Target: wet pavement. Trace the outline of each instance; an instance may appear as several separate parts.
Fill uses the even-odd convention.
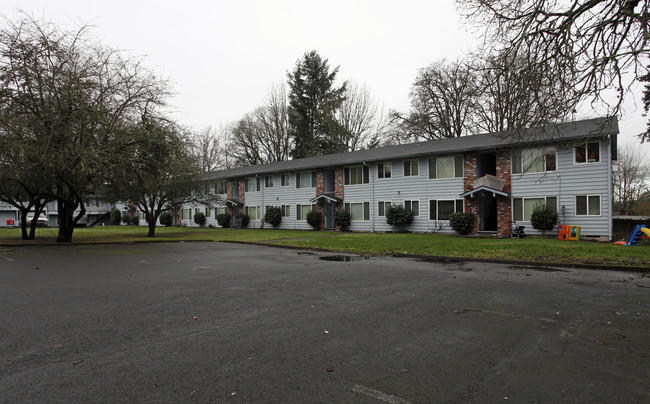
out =
[[[88,246],[64,246],[0,249],[0,402],[277,402],[429,403],[434,402],[543,402],[650,403],[650,279],[647,274],[548,267],[544,268],[478,263],[434,263],[400,258],[330,261],[319,259],[333,254],[316,253],[296,254],[295,250],[221,243],[174,243],[166,244]]]

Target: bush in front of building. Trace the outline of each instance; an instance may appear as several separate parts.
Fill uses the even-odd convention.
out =
[[[530,220],[532,227],[542,232],[542,235],[544,235],[546,231],[550,231],[554,229],[555,226],[558,222],[558,216],[557,212],[549,207],[545,204],[537,204],[533,209]]]
[[[193,217],[194,222],[200,226],[200,227],[204,227],[206,222],[206,217],[204,213],[200,211],[196,211]]]
[[[170,212],[168,211],[163,211],[160,215],[159,220],[161,225],[167,226],[168,227],[172,225],[172,217]]]
[[[231,217],[229,214],[225,213],[221,214],[216,215],[216,220],[219,225],[220,226],[224,228],[228,228],[230,227],[230,223]]]
[[[114,207],[110,209],[110,221],[111,225],[116,225],[114,226],[120,225],[121,221],[121,214],[120,210]]]
[[[130,219],[130,215],[129,217],[128,212],[122,212],[121,219],[122,222],[127,225],[131,223]]]
[[[139,225],[140,220],[138,215],[137,214],[129,218],[129,220],[130,224],[135,225]]]
[[[240,227],[243,228],[247,228],[248,225],[250,221],[250,216],[244,213],[241,213],[236,216],[236,217],[240,223]]]
[[[386,218],[386,222],[393,227],[395,232],[406,232],[406,228],[411,225],[414,219],[414,214],[412,211],[406,210],[403,206],[399,205],[395,205],[387,207],[385,212]]]
[[[317,211],[313,211],[309,212],[306,218],[308,224],[315,230],[319,230],[321,225],[322,217],[321,213]]]
[[[457,212],[451,214],[449,219],[449,223],[453,230],[462,235],[466,235],[470,233],[473,229],[475,217],[473,213],[465,213]]]
[[[349,231],[349,230],[351,223],[351,217],[350,213],[344,210],[338,210],[335,214],[334,221],[335,225],[339,228],[340,231],[345,232]]]
[[[273,206],[269,206],[266,210],[264,217],[264,221],[268,223],[275,229],[279,227],[282,221],[282,212],[281,208]]]

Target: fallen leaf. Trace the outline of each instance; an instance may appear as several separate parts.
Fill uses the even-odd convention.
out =
[[[195,316],[194,315],[193,320],[197,320],[198,318],[199,317]]]

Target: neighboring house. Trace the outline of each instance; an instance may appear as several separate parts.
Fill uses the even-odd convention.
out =
[[[109,214],[110,210],[113,205],[107,203],[96,199],[92,199],[86,203],[86,214],[78,223],[79,226],[102,224],[110,224],[110,219]],[[0,202],[0,227],[11,226],[20,226],[20,211],[15,207],[5,203]],[[48,227],[58,227],[59,222],[58,213],[58,205],[55,200],[46,204],[43,214],[49,219]],[[79,210],[76,210],[75,215],[79,213]]]
[[[450,231],[448,219],[452,212],[473,212],[476,216],[474,232],[485,232],[508,236],[514,223],[526,226],[526,233],[535,233],[530,224],[530,216],[535,205],[543,203],[558,211],[561,224],[579,225],[583,236],[612,237],[611,164],[616,158],[617,120],[601,118],[528,129],[517,141],[498,133],[484,134],[335,154],[232,169],[211,174],[215,194],[220,194],[224,202],[217,212],[247,213],[251,220],[249,227],[263,228],[263,217],[268,206],[279,206],[283,213],[281,229],[310,229],[305,217],[312,209],[323,213],[322,229],[334,229],[334,214],[337,209],[346,209],[352,214],[352,231],[391,231],[385,220],[386,208],[391,205],[401,205],[415,213],[415,220],[408,230],[416,232]],[[197,209],[205,212],[209,223],[216,226],[216,211],[200,206],[185,206],[180,211],[181,225],[194,226],[193,215]]]

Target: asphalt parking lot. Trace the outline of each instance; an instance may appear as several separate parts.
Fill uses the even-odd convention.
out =
[[[321,254],[299,254],[293,250],[223,243],[172,243],[168,244],[32,247],[0,250],[0,402],[129,402],[412,403],[475,402],[556,403],[560,402],[621,403],[650,403],[650,276],[639,273],[522,267],[479,263],[444,264],[392,258],[345,262],[320,261]]]

